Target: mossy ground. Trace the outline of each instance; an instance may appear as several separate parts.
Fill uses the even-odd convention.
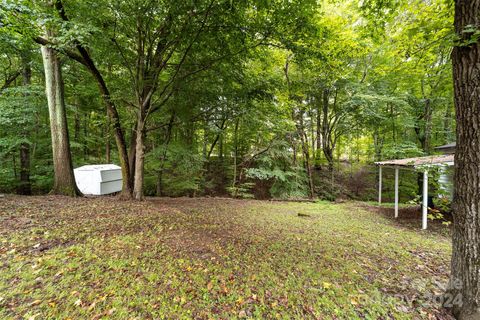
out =
[[[451,248],[449,235],[401,226],[381,213],[355,203],[293,203],[231,200],[225,199],[152,199],[143,202],[121,201],[114,198],[21,197],[8,196],[0,201],[0,319],[226,319],[237,318],[320,319],[451,319],[431,295],[440,295],[448,277]]]

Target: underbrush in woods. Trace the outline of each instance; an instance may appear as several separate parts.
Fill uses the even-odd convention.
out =
[[[0,319],[197,319],[264,318],[297,319],[451,319],[440,307],[435,297],[441,293],[449,273],[450,239],[446,236],[398,226],[380,214],[350,203],[289,203],[217,199],[152,199],[142,202],[118,201],[114,198],[15,197],[8,196],[0,200]]]

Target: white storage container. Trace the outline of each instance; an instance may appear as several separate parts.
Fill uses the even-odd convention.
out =
[[[104,195],[122,191],[122,178],[121,167],[113,164],[102,164],[100,165],[87,165],[74,169],[74,173],[77,186],[82,193],[86,195]]]

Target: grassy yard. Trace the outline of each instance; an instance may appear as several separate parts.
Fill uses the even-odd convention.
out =
[[[211,199],[153,199],[143,202],[125,202],[110,198],[16,197],[8,196],[0,201],[0,319],[229,319],[233,318],[312,319],[451,319],[429,296],[440,294],[448,276],[451,247],[448,233],[424,231],[393,221],[377,210],[355,203],[292,203]]]

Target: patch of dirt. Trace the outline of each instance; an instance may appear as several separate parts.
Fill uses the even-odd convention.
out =
[[[226,198],[149,198],[148,202],[158,208],[168,208],[163,217],[167,225],[174,225],[173,229],[167,229],[164,241],[171,248],[173,253],[177,256],[182,256],[186,255],[192,258],[196,258],[217,260],[221,260],[221,252],[229,246],[233,246],[240,247],[249,245],[252,231],[247,229],[241,224],[235,221],[239,219],[238,212],[234,213],[228,210],[218,210],[219,207],[224,208],[245,207],[252,203],[250,201],[238,200]]]
[[[77,242],[73,241],[62,241],[58,239],[51,239],[53,240],[48,240],[40,242],[31,247],[30,250],[33,253],[38,253],[42,252],[58,247],[67,247],[75,244]]]
[[[354,202],[357,207],[368,209],[368,211],[379,214],[383,216],[399,227],[414,230],[421,230],[422,222],[422,216],[421,207],[418,205],[399,208],[398,218],[394,218],[394,208],[390,208],[372,205],[362,202]],[[444,236],[451,235],[451,224],[448,226],[443,224],[444,220],[435,219],[435,220],[428,219],[427,230],[423,230],[423,232],[435,233]]]

